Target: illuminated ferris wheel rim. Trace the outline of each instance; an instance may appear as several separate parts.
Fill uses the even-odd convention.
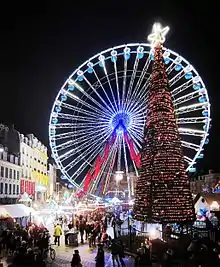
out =
[[[126,49],[131,49],[130,54],[138,54],[139,49],[142,47],[149,50],[141,51],[145,54],[151,55],[152,51],[151,49],[151,45],[147,43],[131,43],[117,46],[105,50],[97,54],[86,61],[81,65],[71,74],[62,87],[60,91],[57,96],[53,106],[50,118],[49,130],[57,128],[52,122],[52,121],[57,103],[60,103],[59,97],[63,92],[68,84],[75,84],[79,75],[79,74],[83,76],[88,70],[88,65],[92,63],[92,68],[96,67],[100,63],[100,59],[104,61],[104,62],[112,58],[113,51],[123,50],[117,53],[117,57],[124,55]],[[205,103],[195,104],[190,107],[192,110],[197,105],[204,106],[207,114],[203,119],[206,123],[206,130],[202,131],[201,132],[202,137],[199,148],[197,146],[197,152],[194,157],[189,164],[187,170],[188,171],[195,163],[202,150],[208,136],[208,132],[210,125],[210,106],[208,94],[204,83],[198,73],[192,65],[184,58],[175,52],[167,48],[163,47],[165,58],[170,60],[173,64],[184,63],[184,70],[188,68],[194,75],[191,80],[195,79],[195,82],[201,84],[202,91],[202,95],[206,97]],[[53,156],[56,162],[68,180],[76,187],[80,187],[68,174],[64,169],[60,161],[58,156]],[[50,133],[49,135],[50,143],[53,155],[55,150],[52,144],[52,139]],[[184,130],[189,134],[190,130],[193,135],[193,129]],[[132,48],[137,48],[133,51]],[[104,75],[100,80],[105,77]],[[105,57],[106,53],[108,55]],[[198,119],[197,117],[193,119]],[[181,97],[184,98],[185,96]]]

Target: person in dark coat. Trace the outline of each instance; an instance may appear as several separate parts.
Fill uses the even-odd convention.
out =
[[[79,254],[79,251],[78,250],[74,250],[73,258],[72,259],[71,263],[71,267],[81,267],[82,266],[81,262],[81,258]]]
[[[96,261],[96,267],[105,267],[105,259],[103,246],[102,244],[98,244],[98,249],[97,254],[95,259]]]

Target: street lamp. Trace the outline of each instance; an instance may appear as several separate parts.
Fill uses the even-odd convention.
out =
[[[118,195],[119,189],[119,184],[120,182],[123,178],[123,173],[125,172],[121,171],[116,171],[115,179],[116,183],[116,188],[117,192],[116,190],[116,195]]]

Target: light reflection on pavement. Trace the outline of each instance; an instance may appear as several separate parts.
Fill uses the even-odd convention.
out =
[[[91,249],[86,245],[82,245],[80,246],[75,248],[71,247],[66,247],[62,246],[58,247],[54,247],[56,250],[57,255],[55,260],[51,267],[70,267],[70,263],[72,259],[72,255],[73,255],[75,249],[78,249],[82,262],[83,267],[95,267],[95,257],[97,253],[97,249]],[[105,267],[112,267],[113,265],[111,258],[111,254],[109,252],[105,252]],[[126,266],[127,267],[132,267],[134,266],[133,261],[131,258],[126,258],[124,259]]]

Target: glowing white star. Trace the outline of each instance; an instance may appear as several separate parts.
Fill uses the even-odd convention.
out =
[[[163,28],[162,29],[162,25],[160,23],[156,23],[153,25],[152,32],[148,37],[148,40],[151,44],[153,47],[157,45],[157,44],[161,44],[165,42],[165,37],[169,30],[169,27],[167,26]]]

